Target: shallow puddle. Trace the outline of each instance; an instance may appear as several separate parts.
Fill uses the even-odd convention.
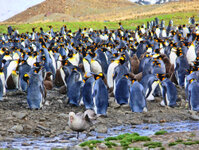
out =
[[[156,124],[146,124],[136,125],[120,126],[108,129],[108,133],[107,134],[97,133],[93,131],[92,131],[88,137],[86,134],[80,134],[79,140],[76,139],[76,134],[70,134],[64,133],[56,137],[52,138],[40,137],[42,138],[30,138],[32,137],[26,138],[19,138],[11,139],[8,141],[0,142],[0,148],[7,148],[28,149],[42,149],[61,148],[68,147],[76,145],[86,140],[90,140],[99,139],[97,140],[103,139],[110,136],[114,136],[125,133],[130,133],[134,132],[138,133],[143,136],[147,136],[152,135],[157,131],[161,130],[165,130],[169,132],[182,132],[199,130],[199,122],[187,121],[185,122],[175,122]]]

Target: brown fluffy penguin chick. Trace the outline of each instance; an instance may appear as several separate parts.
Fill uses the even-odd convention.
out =
[[[55,86],[60,87],[64,85],[64,82],[61,76],[60,69],[58,69],[56,70],[55,79]]]
[[[46,75],[46,77],[44,81],[45,88],[48,90],[52,90],[53,86],[53,83],[50,77],[51,77],[52,73],[51,72],[47,72]]]
[[[69,114],[69,118],[68,123],[70,129],[77,132],[77,139],[79,136],[79,132],[82,132],[87,130],[91,127],[92,123],[89,117],[88,118],[88,114],[82,113],[81,112],[76,114],[74,112],[70,112]]]
[[[163,56],[163,61],[165,65],[166,70],[166,74],[168,74],[170,78],[171,74],[170,72],[171,64],[169,59],[166,55],[164,58]]]
[[[139,68],[140,62],[138,58],[134,53],[133,57],[130,57],[131,67],[131,72],[135,74],[137,74],[139,70]]]
[[[142,79],[142,72],[141,72],[137,74],[129,73],[129,77],[132,79],[135,79],[140,82]]]
[[[175,74],[174,69],[174,65],[172,64],[169,71],[170,76],[170,80],[177,85],[178,84]]]

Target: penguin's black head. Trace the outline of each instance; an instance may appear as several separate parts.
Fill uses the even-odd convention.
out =
[[[161,81],[164,81],[162,80],[166,79],[166,75],[164,74],[156,74],[157,78]]]
[[[69,61],[67,60],[62,60],[62,64],[63,66],[67,66],[69,63]]]
[[[74,57],[73,56],[73,51],[69,51],[68,56],[70,58]]]
[[[78,69],[75,65],[72,69],[72,71],[76,71],[77,73]]]
[[[23,79],[23,80],[29,84],[29,78],[30,78],[28,74],[24,74]]]
[[[160,49],[155,49],[154,52],[158,54],[160,54]]]
[[[137,82],[137,79],[133,78],[132,77],[131,82],[133,85],[136,80]]]
[[[93,74],[94,79],[96,80],[100,79],[100,76],[97,74]]]
[[[128,79],[129,78],[129,74],[128,73],[126,74],[122,75]]]
[[[99,75],[98,76],[103,79],[105,78],[104,74],[101,72],[97,74]]]
[[[122,56],[119,60],[120,65],[121,64],[124,64],[125,62],[125,57]]]
[[[0,74],[4,73],[3,72],[3,69],[5,68],[1,67],[0,70]]]
[[[37,68],[41,67],[42,62],[36,62],[32,65],[35,67],[39,67]]]
[[[38,74],[39,72],[42,68],[43,67],[38,67],[34,69],[34,73]]]
[[[5,55],[9,55],[10,53],[10,51],[5,51]]]
[[[43,55],[42,54],[41,59],[45,61],[46,59],[45,55]]]

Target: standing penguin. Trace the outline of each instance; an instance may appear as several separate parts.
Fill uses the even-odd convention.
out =
[[[109,88],[113,88],[113,84],[114,86],[113,81],[113,74],[116,67],[120,64],[124,64],[125,60],[124,56],[123,58],[122,56],[119,60],[115,60],[109,65],[107,73],[107,83]]]
[[[175,86],[170,80],[166,78],[165,74],[157,74],[157,77],[160,79],[161,83],[160,87],[162,92],[163,100],[161,103],[162,106],[167,106],[174,107],[176,106],[177,96],[177,91]]]
[[[141,84],[133,79],[132,82],[132,84],[130,88],[130,100],[129,104],[132,111],[135,112],[141,112],[145,111],[145,112],[147,111],[147,107],[145,95],[144,88]]]
[[[26,83],[23,79],[23,76],[29,72],[31,70],[31,66],[26,62],[28,61],[23,60],[19,65],[19,90],[26,91],[27,89],[27,81]]]
[[[0,100],[2,100],[4,95],[6,94],[5,82],[5,78],[3,70],[3,68],[0,68]]]
[[[100,74],[96,75],[96,73],[94,76],[95,80],[96,80],[94,84],[93,93],[94,110],[96,114],[102,115],[106,115],[107,110],[108,106],[108,90],[103,80],[104,76],[101,72]]]
[[[43,83],[42,73],[41,75],[40,67],[39,69],[35,69],[33,73],[29,76],[28,74],[25,74],[23,79],[28,83],[27,92],[27,102],[29,106],[30,109],[39,109],[43,106],[46,95],[46,91]]]
[[[69,87],[67,92],[68,100],[69,104],[76,105],[74,106],[79,106],[80,102],[81,104],[82,96],[82,91],[84,83],[82,81],[78,81],[74,83]]]
[[[130,87],[130,83],[129,83],[130,81],[128,79],[128,74],[126,74],[121,78],[119,79],[116,85],[115,91],[114,96],[115,94],[115,98],[118,104],[122,105],[123,104],[128,104],[129,97],[130,93],[129,91]]]
[[[145,95],[146,99],[150,101],[155,99],[153,95],[153,94],[155,90],[158,85],[158,83],[159,83],[157,78],[156,76],[152,74],[147,74],[149,75],[144,76],[140,82],[143,86],[144,87]]]
[[[199,84],[197,80],[196,79],[192,79],[191,81],[190,79],[190,83],[188,87],[188,96],[189,106],[191,110],[195,111],[199,111]]]
[[[86,78],[83,80],[85,83],[82,91],[83,101],[84,105],[86,109],[93,109],[94,107],[93,99],[92,94],[92,90],[95,80],[93,76],[88,77],[86,72],[84,76]]]

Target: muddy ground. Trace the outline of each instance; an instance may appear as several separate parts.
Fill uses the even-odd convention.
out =
[[[53,90],[47,92],[47,97],[48,105],[46,105],[40,110],[29,110],[26,99],[26,93],[18,91],[9,91],[5,97],[3,101],[0,101],[0,141],[5,140],[10,138],[23,137],[28,137],[32,136],[37,137],[43,136],[48,137],[54,137],[64,132],[70,133],[74,132],[69,129],[67,122],[68,122],[68,114],[70,111],[79,112],[84,112],[84,106],[76,107],[72,107],[66,104],[66,96],[59,93],[59,88],[53,88]],[[145,123],[154,123],[171,122],[189,120],[199,120],[199,114],[194,114],[189,111],[187,104],[185,100],[185,96],[184,89],[177,88],[178,90],[180,101],[178,101],[178,107],[173,108],[167,107],[161,107],[160,104],[161,98],[157,98],[152,102],[147,102],[148,112],[144,113],[133,113],[128,105],[120,106],[115,103],[113,97],[110,97],[109,101],[110,101],[108,110],[107,117],[99,117],[91,129],[96,131],[105,133],[107,132],[107,128],[122,125],[133,125]]]

